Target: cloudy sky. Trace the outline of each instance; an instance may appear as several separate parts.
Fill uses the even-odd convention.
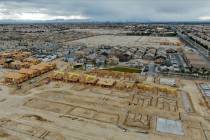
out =
[[[59,19],[68,20],[101,21],[139,21],[143,22],[154,21],[210,21],[210,0],[0,0],[0,21],[7,20],[33,21],[40,20],[38,21],[51,20],[55,20]]]

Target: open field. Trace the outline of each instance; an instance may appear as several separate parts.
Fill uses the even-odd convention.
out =
[[[153,47],[158,48],[164,46],[166,47],[166,45],[160,45],[160,42],[180,42],[180,40],[176,37],[160,37],[142,36],[132,36],[108,35],[99,35],[101,36],[97,36],[81,39],[74,41],[72,41],[66,44],[72,44],[83,43],[87,45],[89,47],[95,47],[100,45],[104,45],[117,46],[117,45],[131,47]]]

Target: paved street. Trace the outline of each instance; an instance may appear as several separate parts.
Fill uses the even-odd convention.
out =
[[[176,30],[177,33],[180,38],[181,38],[188,43],[190,47],[191,47],[197,51],[200,53],[198,54],[201,54],[208,64],[209,68],[210,66],[210,61],[208,59],[208,52],[201,46],[195,42],[193,41],[187,36],[181,33],[177,28],[173,27],[171,28],[175,30]]]

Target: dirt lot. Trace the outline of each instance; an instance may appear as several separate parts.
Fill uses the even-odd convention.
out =
[[[121,91],[114,89],[110,89],[98,87],[93,87],[89,85],[85,85],[59,82],[52,82],[48,84],[28,90],[27,93],[20,95],[13,93],[15,89],[1,85],[0,96],[0,139],[7,140],[84,140],[125,140],[129,139],[136,140],[159,140],[163,139],[172,140],[206,140],[210,135],[210,128],[208,116],[209,116],[204,106],[199,105],[199,103],[202,99],[199,92],[196,88],[194,81],[190,81],[180,80],[180,89],[184,90],[192,103],[192,107],[194,110],[190,112],[185,111],[182,102],[181,92],[174,96],[159,92],[151,92]],[[157,124],[157,118],[163,118],[181,122],[184,135],[177,135],[169,133],[159,132],[156,130]],[[176,129],[176,126],[170,126],[169,124],[168,129]]]
[[[75,41],[69,42],[66,43],[68,44],[72,44],[83,43],[87,45],[89,47],[98,47],[98,46],[103,44],[104,45],[109,45],[114,46],[121,45],[119,46],[137,47],[157,47],[155,48],[164,47],[169,47],[165,45],[160,45],[160,42],[164,42],[164,41],[173,43],[176,42],[180,42],[180,40],[176,37],[163,37],[139,36],[126,36],[120,35],[122,36],[112,35],[99,35],[101,36],[97,36],[81,39]],[[181,47],[183,46],[179,46],[177,47]],[[173,46],[176,47],[178,46]]]

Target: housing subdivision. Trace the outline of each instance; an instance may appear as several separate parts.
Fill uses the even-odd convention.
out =
[[[84,23],[52,24],[11,24],[0,25],[0,139],[7,140],[210,140],[210,67],[209,56],[202,52],[208,51],[209,40],[208,35],[209,25],[153,24],[121,23]]]

